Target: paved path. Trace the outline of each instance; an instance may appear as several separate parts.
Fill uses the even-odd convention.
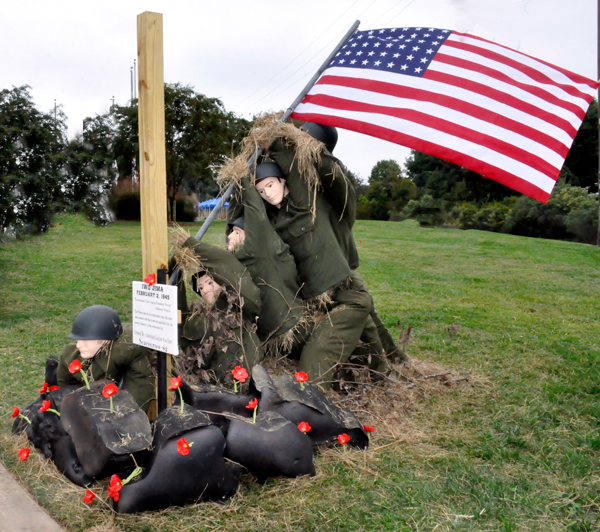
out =
[[[20,485],[0,462],[0,532],[65,532],[33,499]]]

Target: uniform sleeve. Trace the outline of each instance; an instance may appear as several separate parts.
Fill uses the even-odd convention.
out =
[[[241,180],[242,189],[241,193],[243,206],[245,238],[244,247],[251,255],[257,257],[264,254],[272,236],[276,234],[267,216],[264,202],[256,189],[251,183],[249,178],[246,177]]]
[[[81,386],[82,384],[81,377],[79,380],[80,373],[74,374],[69,372],[69,364],[77,358],[78,351],[75,344],[68,344],[63,350],[60,357],[57,372],[57,376],[58,386],[63,387],[63,386],[74,385]]]
[[[155,383],[155,379],[152,373],[148,355],[145,349],[141,348],[140,353],[125,369],[123,379],[123,388],[131,394],[138,405],[146,412],[147,412],[155,393],[154,389]]]
[[[350,226],[352,226],[356,217],[356,201],[357,203],[356,191],[352,183],[345,173],[343,166],[338,159],[337,159],[326,150],[324,150],[321,159],[321,164],[319,168],[319,175],[323,189],[323,194],[330,204],[337,212],[340,216],[347,219]]]

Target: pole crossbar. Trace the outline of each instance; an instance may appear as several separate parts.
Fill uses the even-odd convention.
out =
[[[337,45],[328,56],[321,66],[316,72],[308,83],[292,103],[286,110],[280,120],[280,122],[285,122],[291,115],[295,109],[310,90],[322,73],[329,65],[331,61],[344,45],[356,30],[360,24],[360,20],[356,20]],[[225,203],[234,191],[235,184],[231,184],[219,200],[217,204],[206,219],[195,236],[196,240],[201,240]],[[260,155],[260,153],[255,153],[250,158],[248,162],[250,167]]]

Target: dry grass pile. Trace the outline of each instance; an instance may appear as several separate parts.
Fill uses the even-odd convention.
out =
[[[258,117],[253,128],[248,135],[242,142],[242,148],[240,154],[236,157],[227,161],[223,166],[217,168],[217,182],[223,191],[233,183],[239,185],[241,179],[250,174],[254,183],[254,178],[252,170],[248,164],[249,159],[258,151],[268,149],[277,138],[284,138],[295,150],[296,154],[295,158],[301,176],[311,188],[315,189],[320,184],[317,169],[321,162],[321,153],[325,145],[291,123],[279,121],[283,113],[267,113]],[[290,169],[283,169],[284,173]]]

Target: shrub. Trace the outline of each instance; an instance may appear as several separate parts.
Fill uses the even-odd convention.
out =
[[[579,207],[573,210],[567,215],[566,222],[567,231],[575,235],[577,241],[583,242],[591,244],[596,244],[598,231],[598,219],[599,215],[598,208],[598,198],[593,195],[589,195]]]
[[[140,195],[139,191],[125,191],[116,193],[110,198],[110,206],[117,220],[141,220],[141,208]]]
[[[426,194],[417,200],[410,200],[400,214],[404,219],[409,218],[415,218],[422,227],[433,227],[441,225],[444,221],[444,214],[441,200],[435,199],[430,195]]]
[[[484,204],[479,208],[472,203],[465,202],[460,205],[457,210],[458,220],[459,224],[462,229],[475,229],[495,232],[499,232],[505,223],[507,217],[516,201],[516,197],[507,197],[501,202],[492,202]]]

